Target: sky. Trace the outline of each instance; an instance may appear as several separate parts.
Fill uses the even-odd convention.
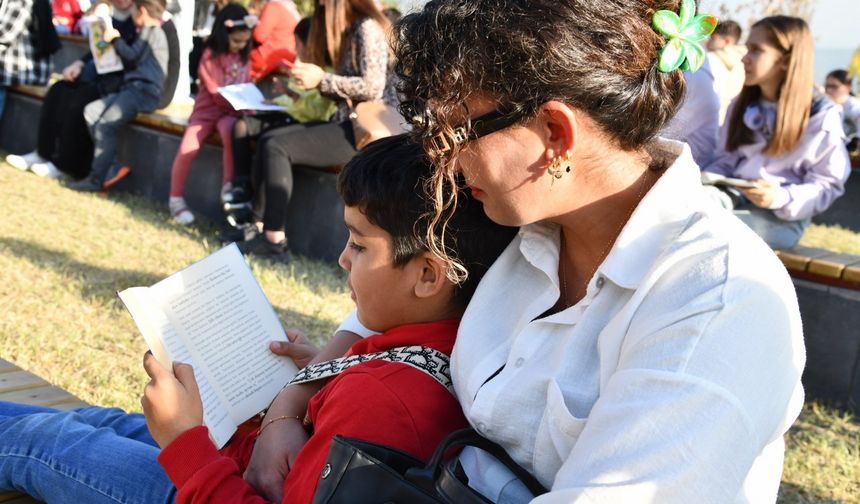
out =
[[[811,28],[816,39],[816,48],[838,48],[843,49],[860,47],[860,0],[817,0],[815,13],[811,23]],[[748,3],[748,0],[701,0],[702,7],[706,9],[708,5],[718,5],[724,2],[730,9],[740,4]],[[414,6],[424,5],[424,0],[399,0],[404,13]]]

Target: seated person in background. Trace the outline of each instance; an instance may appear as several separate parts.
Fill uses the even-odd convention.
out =
[[[77,33],[77,25],[83,14],[80,6],[77,0],[52,0],[52,7],[54,15],[53,22],[58,33],[68,34],[73,33]]]
[[[216,18],[211,34],[206,42],[197,74],[201,83],[194,106],[172,167],[169,209],[174,220],[183,225],[192,224],[194,216],[188,208],[183,197],[186,181],[191,170],[191,164],[208,136],[216,129],[223,140],[222,173],[222,185],[226,186],[233,176],[233,154],[230,140],[234,124],[239,114],[217,91],[220,87],[249,81],[248,55],[252,27],[246,22],[247,10],[240,5],[231,3],[222,8]]]
[[[761,20],[754,24],[747,40],[748,53],[744,56],[745,86],[729,111],[728,120],[722,129],[715,158],[704,170],[726,176],[754,181],[757,187],[737,190],[708,186],[709,193],[723,206],[730,209],[773,248],[791,248],[797,244],[813,216],[824,211],[842,194],[850,169],[838,108],[824,98],[813,96],[812,37],[805,20],[786,16],[773,16]]]
[[[846,70],[839,69],[831,71],[826,77],[825,86],[825,92],[828,97],[837,104],[841,106],[843,114],[843,126],[845,134],[849,139],[857,137],[860,133],[860,100],[852,92],[852,79]]]
[[[321,95],[318,89],[304,90],[286,89],[280,77],[273,77],[273,91],[285,93],[271,101],[284,105],[284,112],[247,113],[237,120],[232,131],[232,147],[234,167],[233,179],[221,197],[229,216],[228,220],[236,229],[227,230],[222,237],[227,241],[244,241],[245,230],[251,222],[253,215],[250,209],[253,205],[258,218],[262,216],[262,204],[258,199],[252,206],[250,202],[253,196],[259,195],[259,191],[253,190],[260,184],[260,175],[252,173],[253,145],[262,133],[269,129],[295,123],[326,122],[337,109],[334,101]],[[311,18],[305,17],[297,24],[295,30],[296,52],[298,58],[305,61],[308,57],[307,42],[311,27]]]
[[[734,98],[739,94],[743,87],[745,78],[745,73],[742,59],[746,52],[746,47],[738,44],[743,33],[739,24],[732,20],[721,20],[705,45],[713,76],[715,89],[720,99],[720,105],[719,126],[723,125],[728,108]]]
[[[70,64],[62,70],[63,79],[51,86],[40,110],[36,150],[27,154],[7,156],[6,161],[11,165],[22,170],[30,170],[37,175],[53,178],[66,174],[76,179],[83,178],[89,173],[92,161],[93,147],[83,116],[84,107],[95,100],[117,91],[122,83],[122,71],[100,74],[96,72],[92,54],[88,51],[83,58]],[[87,14],[92,14],[98,9],[106,9],[110,14],[113,26],[126,43],[132,43],[136,37],[136,29],[131,14],[133,0],[98,0],[88,9]]]
[[[202,411],[192,368],[185,364],[174,364],[175,378],[148,354],[143,362],[152,379],[142,399],[146,423],[142,416],[93,406],[72,413],[0,402],[0,455],[0,470],[0,489],[20,489],[51,503],[56,496],[77,496],[77,502],[158,502],[235,503],[272,501],[293,504],[310,504],[334,434],[385,444],[427,461],[445,435],[467,425],[455,396],[428,374],[403,363],[371,359],[333,376],[309,402],[306,414],[281,417],[259,429],[236,435],[219,454],[202,423]],[[459,320],[481,277],[511,240],[517,230],[495,224],[485,216],[481,203],[464,193],[445,232],[454,264],[429,251],[427,232],[433,199],[422,190],[433,169],[422,148],[400,135],[372,143],[340,172],[338,189],[345,202],[344,220],[351,234],[338,262],[347,272],[360,323],[379,333],[354,343],[347,354],[364,354],[417,344],[450,355]],[[305,421],[314,428],[295,460],[284,461],[291,469],[276,495],[260,496],[242,476],[252,451],[266,446],[255,439],[270,431],[287,425],[301,429]],[[15,452],[41,453],[40,457],[17,457]],[[66,477],[70,470],[78,477]]]
[[[261,8],[259,24],[254,28],[253,35],[255,46],[250,53],[251,69],[251,77],[258,82],[279,67],[280,62],[292,63],[296,58],[294,30],[301,17],[292,0],[270,0]]]
[[[706,59],[703,64],[696,72],[684,71],[686,86],[684,98],[676,114],[662,132],[661,136],[685,142],[689,145],[694,159],[699,166],[705,166],[712,161],[716,147],[719,128],[719,118],[720,100],[715,89],[715,82],[710,60]]]
[[[30,27],[36,24],[34,4],[34,0],[3,0],[0,4],[1,13],[0,22],[0,119],[2,119],[5,106],[7,87],[15,85],[46,85],[51,74],[52,68],[50,55],[41,56],[37,55],[36,41]]]
[[[398,103],[391,70],[390,24],[371,0],[343,0],[318,6],[314,11],[308,47],[311,59],[294,64],[290,71],[295,87],[304,91],[318,89],[322,96],[337,100],[337,110],[327,123],[292,124],[268,130],[259,140],[254,169],[260,174],[261,188],[263,232],[238,244],[242,253],[266,257],[274,260],[287,261],[290,257],[286,231],[287,213],[293,188],[293,165],[321,168],[345,164],[357,153],[348,99],[354,107],[363,102],[374,102],[396,107]],[[326,65],[332,65],[334,71],[325,71]]]
[[[160,26],[165,7],[165,0],[135,0],[132,15],[135,25],[141,28],[137,38],[131,45],[122,39],[116,29],[105,30],[104,41],[112,43],[124,66],[123,81],[118,91],[90,103],[84,109],[84,114],[94,145],[93,163],[89,175],[82,180],[70,183],[68,187],[74,190],[86,192],[98,192],[105,189],[105,182],[110,180],[119,172],[120,166],[116,158],[118,137],[120,128],[135,118],[138,113],[154,111],[159,103],[166,74],[169,54],[167,36]]]

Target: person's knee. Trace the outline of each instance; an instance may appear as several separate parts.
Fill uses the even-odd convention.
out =
[[[86,105],[83,110],[83,117],[88,126],[93,127],[98,123],[105,110],[104,104],[100,101],[95,101]]]
[[[248,131],[247,124],[245,120],[240,118],[233,124],[232,133],[234,138],[243,138],[247,136]]]

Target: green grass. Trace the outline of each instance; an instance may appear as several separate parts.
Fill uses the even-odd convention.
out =
[[[212,227],[183,228],[169,222],[165,206],[125,194],[107,198],[70,192],[56,182],[37,178],[0,162],[0,292],[0,356],[68,390],[88,402],[139,411],[139,396],[147,379],[140,362],[147,347],[114,292],[132,286],[149,285],[219,248]],[[800,418],[787,437],[786,463],[779,501],[787,503],[857,502],[860,495],[860,431],[857,420],[839,411],[808,402]],[[336,265],[299,258],[287,266],[252,260],[252,269],[281,318],[322,343],[352,306],[342,273]],[[857,235],[844,230],[812,225],[803,242],[809,246],[827,246],[860,255]]]
[[[837,252],[849,254],[860,255],[860,234],[854,232],[839,225],[829,225],[811,224],[805,232],[801,240],[800,244],[804,246],[820,248],[831,250]]]

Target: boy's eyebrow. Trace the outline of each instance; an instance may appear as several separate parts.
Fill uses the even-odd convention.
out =
[[[349,223],[345,221],[344,222],[345,224],[348,229],[348,230],[357,235],[360,236],[364,237],[365,235],[357,228]]]

